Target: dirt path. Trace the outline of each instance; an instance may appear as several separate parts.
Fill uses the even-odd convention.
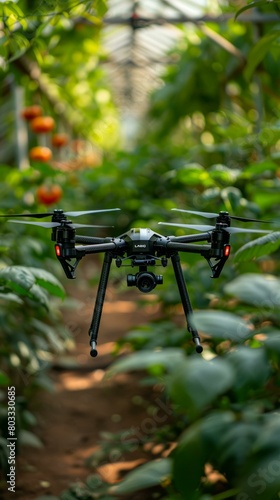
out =
[[[85,466],[85,461],[98,447],[101,432],[122,432],[126,429],[139,429],[147,416],[148,407],[157,394],[151,394],[151,389],[140,387],[137,383],[137,377],[130,374],[125,374],[108,381],[103,379],[105,367],[112,361],[111,353],[115,341],[122,336],[132,327],[148,321],[159,314],[154,306],[139,310],[137,304],[133,299],[130,291],[118,296],[113,288],[109,289],[106,298],[100,329],[98,349],[99,355],[94,359],[89,356],[88,333],[95,294],[87,289],[83,281],[75,286],[72,294],[81,301],[82,307],[78,310],[68,310],[65,314],[65,322],[72,331],[76,342],[76,349],[66,361],[78,363],[79,369],[55,369],[50,373],[55,387],[55,393],[42,393],[34,411],[38,420],[36,432],[45,446],[40,449],[25,447],[20,454],[17,465],[17,479],[16,494],[10,493],[4,494],[4,500],[14,498],[21,500],[34,500],[41,495],[58,495],[72,483],[83,479],[95,471]],[[122,473],[147,459],[140,447],[136,448],[132,455],[118,454],[102,465],[98,470],[102,478],[109,482],[113,482],[120,478]]]

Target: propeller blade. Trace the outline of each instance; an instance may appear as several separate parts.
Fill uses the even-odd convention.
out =
[[[50,222],[33,222],[17,220],[9,220],[8,222],[23,224],[39,226],[46,228],[52,228],[60,226],[60,223]]]
[[[221,214],[217,213],[203,212],[198,211],[186,210],[182,209],[172,208],[171,210],[188,213],[201,216],[208,218],[215,218],[219,216]],[[251,218],[247,218],[236,216],[229,215],[230,218],[244,222],[252,222],[267,223],[271,223],[271,221],[267,221],[258,219]]]
[[[215,226],[205,225],[182,224],[179,223],[170,223],[160,222],[157,224],[180,227],[192,229],[204,232],[205,231],[212,231],[217,228]],[[240,233],[269,233],[272,231],[267,230],[249,229],[245,228],[225,227],[224,226],[223,230],[231,234]]]
[[[172,208],[171,210],[188,213],[192,214],[197,215],[203,216],[207,218],[215,218],[220,214],[215,213],[205,212],[194,211],[190,210],[186,210],[182,209]]]
[[[90,214],[94,213],[98,213],[115,211],[122,210],[119,208],[115,208],[111,209],[106,209],[96,210],[82,211],[64,212],[65,215],[72,216],[77,216]]]
[[[225,231],[232,234],[237,233],[269,233],[272,231],[267,230],[249,229],[245,228],[227,227],[229,228],[224,228]]]
[[[233,219],[245,222],[252,222],[267,223],[271,223],[272,221],[261,220],[257,219],[245,218],[237,216],[230,216],[231,219]]]
[[[43,218],[48,216],[52,216],[53,214],[53,212],[48,212],[50,213],[38,213],[32,214],[28,213],[16,214],[0,214],[0,217],[6,217],[4,218],[13,217],[26,217],[39,218]]]
[[[0,214],[0,217],[6,217],[4,218],[13,217],[27,217],[38,218],[42,218],[50,216],[54,216],[56,214],[56,210],[52,212],[38,213],[30,214],[32,213],[12,214]],[[76,216],[84,215],[94,213],[98,213],[115,211],[122,210],[119,208],[114,208],[112,209],[91,210],[87,211],[70,211],[65,212],[61,211],[62,216],[63,215],[67,215],[75,217]]]
[[[61,223],[57,222],[33,222],[17,220],[9,220],[9,222],[22,224],[33,225],[42,227],[47,228],[52,228],[61,226]],[[111,228],[115,226],[96,225],[78,224],[73,224],[70,222],[67,224],[74,229],[83,228],[87,227],[88,228]]]
[[[174,226],[179,227],[192,229],[204,232],[207,231],[211,231],[215,229],[215,226],[205,225],[197,225],[189,224],[171,223],[160,222],[157,224],[163,225]]]

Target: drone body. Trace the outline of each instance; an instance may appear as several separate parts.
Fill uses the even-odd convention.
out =
[[[53,229],[51,238],[55,243],[55,253],[68,279],[75,279],[75,271],[81,259],[86,255],[91,254],[104,253],[104,259],[91,323],[89,331],[91,352],[92,357],[97,356],[97,338],[112,260],[115,260],[117,267],[124,265],[134,268],[138,266],[138,272],[127,275],[127,283],[128,287],[135,286],[143,293],[148,293],[163,282],[163,276],[153,272],[156,266],[166,267],[170,258],[186,319],[188,330],[199,354],[203,351],[198,333],[188,322],[188,317],[193,312],[181,265],[179,252],[199,254],[204,257],[210,266],[212,278],[218,278],[230,254],[230,234],[240,232],[270,232],[260,230],[237,228],[231,227],[231,218],[251,222],[265,222],[252,219],[229,216],[228,212],[221,212],[217,214],[175,209],[174,210],[206,216],[208,218],[216,218],[215,226],[205,225],[173,224],[163,223],[159,224],[191,228],[202,233],[175,237],[177,236],[164,236],[148,228],[133,228],[118,237],[107,237],[103,238],[77,235],[75,230],[82,227],[102,227],[71,223],[67,216],[75,217],[83,214],[111,211],[120,209],[67,212],[57,209],[50,213],[40,214],[16,214],[17,217],[29,217],[42,218],[48,216],[52,216],[52,222],[27,222],[20,220],[10,221],[37,225]]]

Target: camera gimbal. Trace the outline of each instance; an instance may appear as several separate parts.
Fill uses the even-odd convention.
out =
[[[67,216],[77,216],[90,213],[103,212],[120,209],[99,210],[76,212],[67,212],[57,209],[50,213],[40,214],[15,214],[19,217],[33,217],[40,218],[52,215],[52,222],[26,222],[17,220],[13,222],[38,225],[52,229],[52,239],[55,243],[55,253],[68,279],[75,279],[75,271],[81,259],[88,254],[104,253],[104,257],[89,334],[90,338],[90,353],[92,357],[97,356],[97,341],[99,328],[109,275],[112,261],[115,260],[117,268],[126,265],[138,268],[137,274],[128,274],[126,283],[129,287],[134,286],[143,293],[148,293],[163,282],[163,276],[153,273],[155,266],[166,267],[169,259],[171,260],[188,328],[195,346],[196,352],[201,353],[203,349],[198,332],[189,322],[188,317],[193,312],[181,265],[179,252],[199,254],[204,257],[210,266],[212,278],[218,278],[230,254],[230,234],[240,232],[270,232],[258,230],[230,227],[231,219],[254,222],[266,222],[253,219],[249,219],[233,216],[229,216],[228,212],[212,213],[197,212],[186,210],[172,209],[216,219],[215,226],[207,225],[177,224],[159,223],[159,224],[176,226],[193,229],[201,232],[201,234],[178,236],[163,236],[148,228],[133,228],[118,237],[107,237],[103,238],[77,235],[75,230],[82,227],[102,227],[71,223]]]

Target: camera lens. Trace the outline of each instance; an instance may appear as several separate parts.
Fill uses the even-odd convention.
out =
[[[136,285],[141,292],[146,293],[152,291],[155,287],[157,283],[155,277],[153,273],[144,272],[139,274],[137,278],[137,282]]]

